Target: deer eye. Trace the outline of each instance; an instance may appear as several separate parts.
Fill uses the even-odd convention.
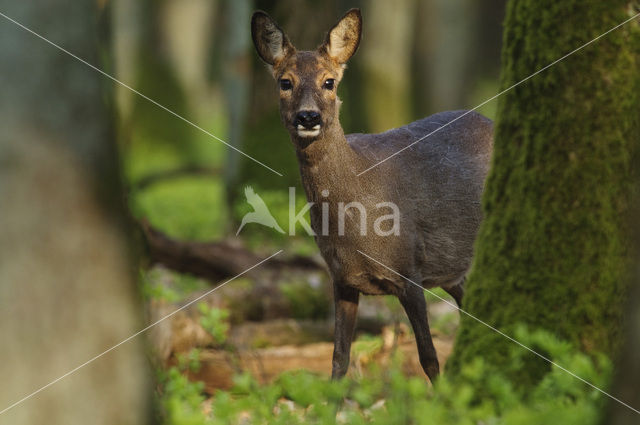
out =
[[[292,88],[292,84],[290,80],[288,79],[280,79],[280,89],[284,91],[293,89]]]
[[[328,79],[324,82],[323,87],[324,88],[328,90],[332,90],[334,89],[335,81],[334,79]]]

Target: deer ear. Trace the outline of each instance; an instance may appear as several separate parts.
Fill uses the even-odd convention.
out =
[[[320,47],[320,51],[325,53],[340,64],[344,64],[355,54],[360,42],[362,30],[362,17],[359,9],[350,9],[343,17],[329,32],[326,37],[324,44]]]
[[[290,52],[295,50],[282,30],[272,18],[264,12],[258,11],[253,14],[251,21],[251,31],[253,42],[258,54],[267,64],[272,65],[281,60]]]

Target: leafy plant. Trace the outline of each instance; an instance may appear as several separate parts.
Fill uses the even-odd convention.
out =
[[[184,371],[197,372],[200,368],[201,364],[200,363],[200,349],[194,348],[186,354],[182,353],[177,353],[177,358],[178,362],[177,367],[180,371]]]
[[[201,314],[200,323],[205,330],[210,333],[217,344],[224,344],[227,339],[229,328],[229,324],[228,320],[229,316],[229,311],[226,309],[221,309],[213,307],[209,307],[206,303],[198,303],[198,309]]]
[[[178,367],[172,367],[167,370],[158,372],[158,381],[161,387],[160,400],[160,404],[162,408],[162,418],[167,425],[204,425],[213,423],[206,416],[203,412],[203,405],[205,398],[202,394],[204,387],[203,382],[195,382],[191,381],[182,373]]]
[[[508,373],[502,373],[479,358],[465,365],[458,376],[442,375],[433,387],[422,377],[408,377],[402,372],[400,359],[397,355],[386,370],[373,363],[368,373],[353,379],[332,380],[306,371],[288,372],[283,374],[271,384],[260,386],[250,374],[236,375],[233,390],[217,392],[211,401],[211,415],[205,415],[197,409],[204,399],[196,392],[200,386],[186,381],[177,368],[170,369],[163,384],[163,405],[167,411],[167,425],[243,424],[331,424],[340,423],[472,425],[482,424],[503,425],[536,425],[540,424],[585,425],[596,424],[605,400],[600,392],[554,366],[550,367],[532,389],[524,390],[507,379]],[[612,365],[604,356],[589,357],[545,331],[530,331],[520,326],[516,336],[523,343],[545,353],[554,362],[572,371],[600,388],[607,387]],[[531,353],[514,345],[502,370],[521,367]],[[356,342],[354,348],[370,352],[376,348],[376,338],[367,338]]]
[[[140,273],[140,285],[143,298],[147,300],[161,300],[169,302],[175,302],[180,299],[180,295],[173,289],[157,281],[155,274],[151,271],[142,270]]]
[[[143,297],[148,300],[153,299],[166,301],[172,303],[178,302],[194,292],[208,288],[208,284],[204,280],[191,276],[164,269],[151,268],[153,269],[140,271],[140,284]]]

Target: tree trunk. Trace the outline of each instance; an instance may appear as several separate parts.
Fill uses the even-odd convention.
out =
[[[132,266],[125,256],[130,253],[122,227],[121,191],[118,184],[115,151],[109,116],[103,102],[105,96],[98,73],[6,20],[0,19],[0,115],[2,122],[0,137],[0,193],[2,217],[0,228],[0,374],[0,424],[148,424],[150,389],[141,339],[131,341],[7,410],[10,406],[131,335],[142,327],[141,310],[134,289]],[[97,2],[79,2],[70,0],[14,2],[1,0],[0,10],[91,63],[98,65]]]
[[[414,101],[418,118],[441,111],[461,109],[469,102],[473,80],[479,78],[477,63],[474,51],[487,46],[479,46],[476,41],[479,35],[490,31],[483,25],[478,25],[481,8],[477,0],[432,0],[418,2],[415,14],[414,65]]]
[[[545,329],[573,343],[582,350],[615,353],[619,340],[627,277],[629,238],[626,224],[633,186],[631,159],[637,151],[639,136],[640,88],[638,70],[639,63],[640,29],[637,22],[631,22],[500,97],[495,133],[494,159],[483,202],[485,219],[480,229],[464,307],[472,314],[510,335],[518,322]],[[502,89],[507,88],[577,47],[593,39],[631,16],[627,1],[576,0],[559,2],[548,0],[511,0],[508,6],[503,51]],[[484,357],[488,364],[499,365],[513,343],[481,324],[463,315],[454,356],[450,366],[456,369],[476,356]],[[535,380],[548,365],[536,363],[522,369],[519,381],[525,383]]]
[[[223,72],[223,82],[226,104],[228,112],[228,143],[243,151],[244,130],[247,124],[248,96],[249,98],[250,66],[250,34],[245,23],[251,21],[252,1],[246,0],[233,0],[224,2],[226,8],[227,16],[227,26],[224,39]],[[238,192],[237,187],[240,174],[240,162],[243,158],[238,152],[232,149],[227,149],[226,156],[224,178],[228,211],[232,212]],[[235,228],[238,223],[232,221],[231,227]]]
[[[366,12],[364,19],[363,38],[359,53],[363,82],[367,89],[363,94],[363,107],[367,115],[369,131],[380,132],[404,125],[411,121],[411,52],[414,21],[413,17],[416,6],[415,0],[405,0],[390,2],[368,0],[362,5]]]
[[[138,91],[177,114],[188,119],[193,119],[186,93],[175,67],[171,59],[173,43],[166,34],[166,24],[165,11],[169,0],[139,0],[137,22],[127,22],[123,25],[137,24],[139,28],[135,31],[136,35],[134,49],[138,49],[134,53],[137,57],[133,64],[135,76],[133,81],[124,81]],[[129,116],[122,116],[122,138],[129,143],[145,143],[157,146],[171,147],[177,157],[185,161],[196,162],[198,156],[193,147],[193,140],[200,136],[200,132],[141,96],[135,95],[132,100]],[[124,63],[119,65],[121,69],[131,65]],[[131,59],[121,54],[123,60]]]
[[[624,344],[615,362],[615,375],[610,393],[635,409],[640,410],[640,392],[637,387],[640,382],[640,362],[638,362],[638,354],[640,350],[640,223],[636,217],[640,217],[640,192],[636,192],[632,224],[634,228],[635,240],[634,264],[632,269],[631,282],[625,318]],[[638,423],[638,413],[615,401],[609,400],[607,408],[601,418],[601,425],[632,425]],[[635,170],[640,169],[640,156],[636,156],[634,164]],[[640,176],[636,176],[636,181],[640,184]]]
[[[112,67],[115,77],[127,84],[134,85],[139,64],[139,54],[142,49],[142,27],[141,22],[145,11],[141,2],[134,2],[127,0],[111,0],[111,7],[113,30],[111,44],[111,50],[113,61]],[[118,85],[114,88],[119,121],[123,129],[130,129],[132,111],[136,94],[124,86]]]
[[[625,323],[626,322],[625,343],[616,362],[616,376],[611,391],[614,396],[636,409],[640,409],[640,392],[637,387],[640,382],[640,364],[637,359],[640,351],[640,262],[637,262],[631,288]],[[601,424],[606,425],[632,425],[638,423],[638,414],[620,403],[610,400]]]

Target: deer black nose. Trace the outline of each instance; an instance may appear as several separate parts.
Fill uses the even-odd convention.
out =
[[[301,111],[297,113],[295,120],[294,125],[298,126],[302,126],[306,129],[312,129],[316,126],[321,124],[321,117],[319,112],[307,110],[305,111]]]

